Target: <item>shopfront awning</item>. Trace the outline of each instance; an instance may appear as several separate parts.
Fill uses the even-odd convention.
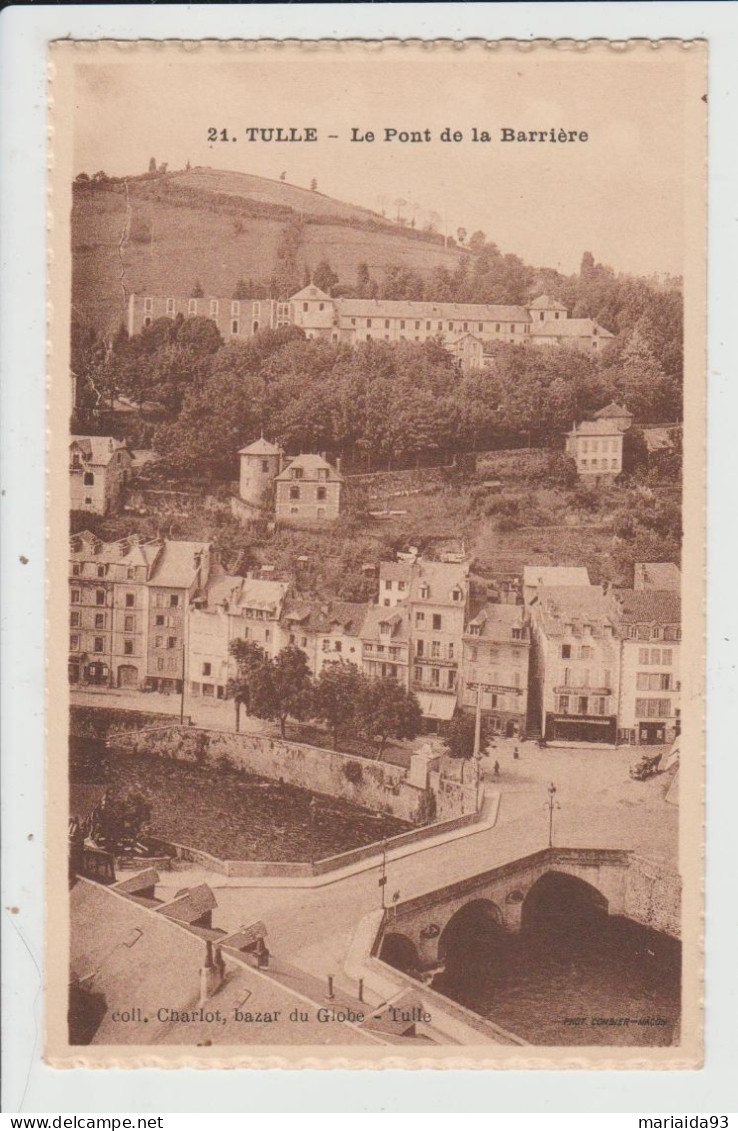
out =
[[[416,694],[424,717],[447,721],[452,718],[456,707],[456,698],[452,695],[446,695],[418,692]]]

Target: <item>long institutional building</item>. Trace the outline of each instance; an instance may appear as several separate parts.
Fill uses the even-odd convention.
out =
[[[377,598],[372,604],[303,598],[287,580],[226,574],[206,543],[131,538],[107,545],[88,532],[72,537],[69,562],[69,679],[72,684],[170,692],[195,697],[226,699],[228,680],[237,674],[230,650],[233,640],[254,640],[271,659],[288,645],[303,649],[314,678],[328,665],[347,661],[371,676],[393,679],[417,695],[428,730],[442,729],[458,710],[481,713],[492,731],[513,736],[540,735],[565,744],[670,743],[679,732],[680,573],[667,563],[640,564],[631,590],[594,587],[582,567],[527,567],[518,584],[503,592],[471,582],[469,561],[429,561],[412,552],[377,564]]]
[[[248,339],[261,330],[294,325],[304,330],[306,337],[353,344],[369,341],[420,342],[439,337],[464,368],[480,368],[484,363],[485,346],[493,342],[564,346],[592,354],[603,348],[613,335],[591,318],[569,318],[567,308],[545,294],[522,306],[343,298],[334,298],[310,283],[286,301],[229,299],[221,296],[193,297],[131,294],[129,298],[128,333],[138,333],[159,318],[203,316],[215,322],[224,340]]]

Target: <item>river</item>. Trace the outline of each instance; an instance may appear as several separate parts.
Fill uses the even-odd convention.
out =
[[[678,1038],[680,999],[681,946],[678,941],[583,901],[564,899],[560,897],[523,911],[522,929],[516,934],[505,931],[488,915],[468,915],[445,933],[446,970],[435,977],[433,988],[535,1045],[596,1045],[643,1046],[670,1045]]]

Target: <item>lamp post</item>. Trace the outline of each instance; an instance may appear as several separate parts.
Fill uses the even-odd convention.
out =
[[[548,788],[549,799],[546,806],[549,811],[549,833],[548,844],[549,848],[553,847],[553,815],[555,809],[560,809],[560,806],[556,799],[557,788],[552,781]]]
[[[381,873],[378,882],[381,892],[381,902],[382,910],[386,912],[386,897],[385,892],[387,881],[386,869],[387,863],[387,846],[386,837],[382,841],[382,856]]]

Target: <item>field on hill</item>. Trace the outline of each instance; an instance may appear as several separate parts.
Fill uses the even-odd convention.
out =
[[[435,267],[456,268],[462,253],[396,227],[369,211],[297,187],[243,174],[195,170],[151,180],[130,181],[127,194],[122,184],[75,187],[71,224],[73,269],[72,292],[73,318],[106,334],[114,333],[127,316],[127,294],[144,292],[188,295],[198,279],[206,293],[230,296],[240,279],[266,283],[278,268],[278,248],[288,220],[303,217],[302,238],[297,254],[297,271],[312,271],[326,257],[342,281],[354,283],[359,263],[366,262],[374,278],[381,278],[386,265],[400,264],[424,275]],[[212,194],[233,198],[233,212]],[[239,200],[258,214],[237,212]],[[128,224],[128,238],[122,238]]]

